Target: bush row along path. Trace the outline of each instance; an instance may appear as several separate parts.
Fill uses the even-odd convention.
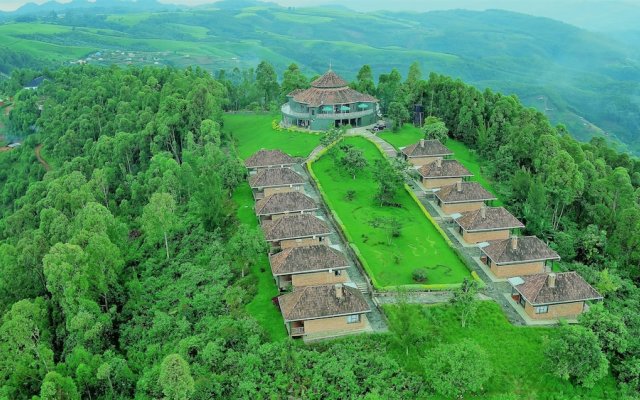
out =
[[[481,250],[477,247],[463,247],[448,229],[454,225],[452,221],[447,221],[438,217],[438,213],[429,202],[426,193],[420,188],[409,174],[405,174],[405,180],[412,189],[417,197],[426,209],[432,216],[463,256],[463,261],[471,271],[475,271],[483,280],[485,287],[478,296],[478,300],[493,300],[500,305],[509,321],[515,325],[525,325],[524,320],[509,303],[503,294],[511,291],[511,286],[506,282],[493,282],[472,258],[481,256]],[[395,147],[383,139],[362,128],[348,130],[347,136],[362,136],[378,144],[388,158],[397,158],[399,154]],[[410,303],[432,304],[448,302],[451,296],[451,292],[444,291],[439,293],[420,292],[408,294],[406,301]],[[395,303],[399,301],[397,293],[389,293],[374,295],[378,304]]]

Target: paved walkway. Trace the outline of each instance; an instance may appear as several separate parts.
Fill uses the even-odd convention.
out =
[[[375,301],[379,304],[396,304],[402,301],[405,301],[410,304],[437,304],[448,303],[452,297],[452,292],[448,291],[436,291],[432,292],[416,291],[411,292],[406,292],[404,300],[398,292],[379,292],[374,294]],[[491,300],[493,299],[481,293],[477,293],[476,299],[482,301],[487,300]]]
[[[325,147],[326,146],[320,145],[315,148],[312,151],[307,158],[306,161],[310,161],[314,159]]]

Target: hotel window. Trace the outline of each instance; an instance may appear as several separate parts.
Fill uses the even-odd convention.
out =
[[[359,314],[357,315],[351,315],[347,316],[347,323],[349,324],[356,323],[360,322],[360,316]]]
[[[538,306],[536,307],[535,308],[535,313],[538,314],[543,314],[548,312],[548,306]]]

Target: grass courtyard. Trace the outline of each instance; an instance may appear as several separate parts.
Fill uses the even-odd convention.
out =
[[[301,157],[306,157],[314,148],[318,146],[322,136],[318,134],[301,132],[277,131],[272,128],[272,121],[281,119],[279,114],[226,114],[224,117],[224,123],[223,132],[230,134],[234,138],[238,154],[240,158],[245,159],[255,152],[261,149],[279,149],[292,156]]]
[[[454,152],[453,158],[457,160],[462,164],[474,175],[470,180],[480,183],[486,189],[498,197],[498,200],[493,202],[493,206],[499,206],[503,204],[498,193],[493,186],[483,175],[481,171],[483,164],[475,152],[470,149],[463,143],[449,138],[445,144],[450,150]],[[397,149],[413,144],[420,140],[423,136],[421,130],[410,124],[405,124],[398,132],[388,131],[381,132],[378,136],[391,144]]]
[[[353,179],[341,170],[330,155],[326,154],[312,164],[312,168],[317,179],[324,191],[328,205],[340,219],[351,242],[359,250],[361,258],[367,264],[375,284],[380,287],[414,284],[411,273],[417,268],[425,268],[429,274],[427,284],[448,284],[459,283],[466,277],[470,277],[470,272],[431,221],[427,219],[418,205],[406,191],[400,190],[396,198],[400,207],[379,207],[374,198],[378,187],[373,175],[373,167],[374,161],[383,157],[373,143],[361,137],[347,137],[344,141],[362,150],[369,165]],[[381,229],[372,227],[371,220],[378,217],[392,218],[402,221],[401,235],[388,241],[387,233]],[[346,201],[346,193],[350,190],[356,191],[352,201]]]
[[[410,305],[412,329],[421,334],[421,338],[407,356],[404,349],[399,346],[390,349],[400,364],[415,372],[422,372],[424,367],[419,362],[432,348],[441,343],[456,343],[463,339],[472,339],[485,350],[492,368],[492,374],[485,388],[485,393],[471,398],[494,399],[609,399],[618,397],[614,378],[610,375],[592,389],[576,388],[570,383],[554,376],[545,365],[544,349],[546,339],[556,334],[557,328],[521,327],[511,325],[505,317],[499,305],[490,301],[484,301],[479,303],[479,308],[475,318],[468,327],[462,328],[454,309],[446,305],[432,306]],[[384,309],[390,321],[391,332],[401,329],[398,319],[397,306],[385,305]]]

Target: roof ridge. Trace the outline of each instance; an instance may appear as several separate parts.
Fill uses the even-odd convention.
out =
[[[267,227],[267,231],[271,231],[277,226],[278,226],[285,217],[283,217],[275,220],[276,221],[271,220],[271,224],[270,222]]]
[[[539,282],[535,282],[539,285],[535,288],[535,294],[531,300],[530,298],[530,302],[535,303],[533,302],[537,302],[537,299],[545,284],[547,282],[546,273],[542,273],[544,274],[538,274],[541,275],[541,279],[539,279]],[[546,275],[543,278],[542,275]]]

